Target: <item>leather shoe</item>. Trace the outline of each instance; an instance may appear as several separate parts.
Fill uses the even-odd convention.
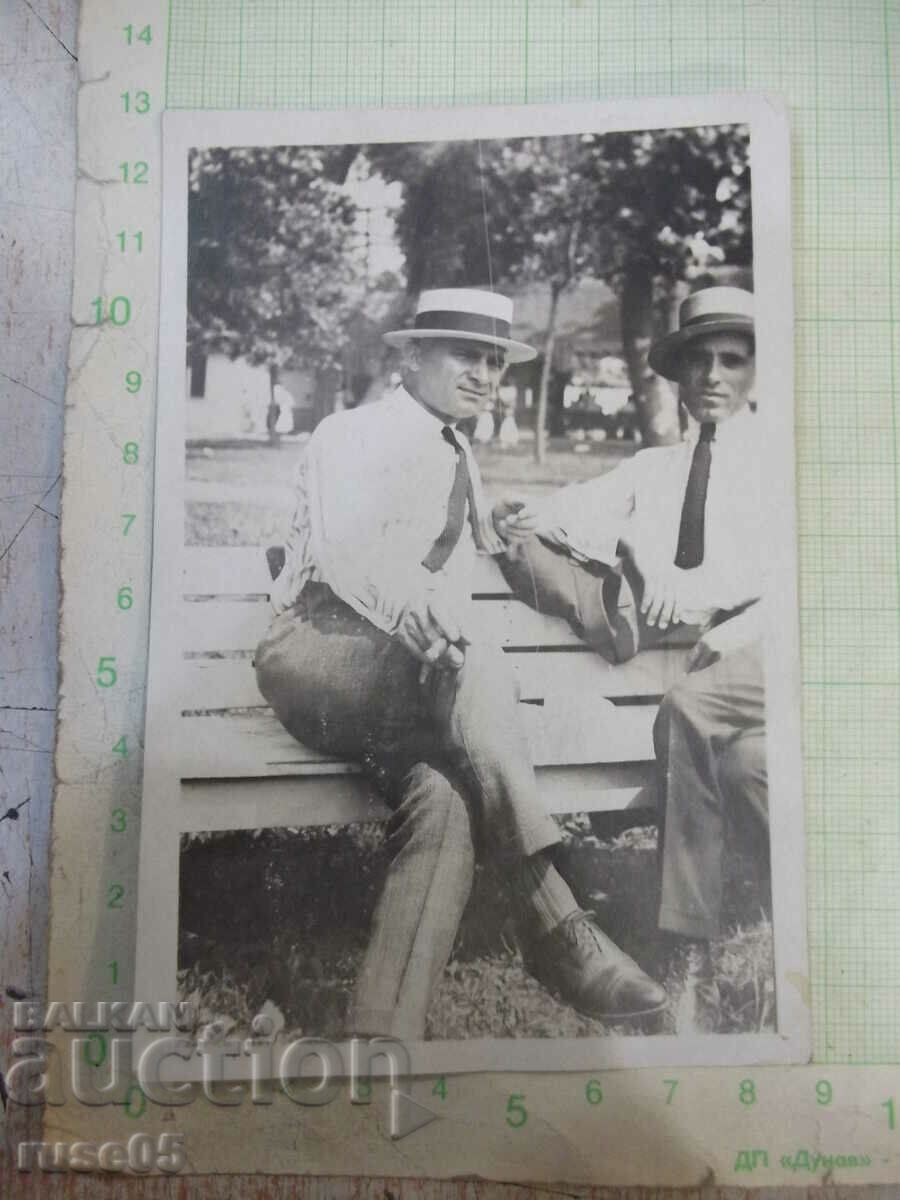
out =
[[[598,927],[591,912],[576,910],[549,932],[534,941],[523,953],[526,967],[533,976],[566,1003],[588,1017],[603,1020],[623,1020],[656,1014],[666,1006],[667,994],[664,988],[653,980]]]

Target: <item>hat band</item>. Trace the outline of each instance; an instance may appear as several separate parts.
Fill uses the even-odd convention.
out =
[[[414,326],[417,330],[433,329],[492,336],[508,339],[510,334],[510,325],[508,321],[476,313],[439,310],[430,310],[416,315]]]
[[[681,327],[682,330],[707,323],[719,323],[725,321],[736,323],[742,323],[753,324],[753,318],[747,314],[738,314],[731,312],[713,312],[696,316],[683,323]]]

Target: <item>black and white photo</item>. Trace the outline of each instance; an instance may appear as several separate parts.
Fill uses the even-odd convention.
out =
[[[784,114],[765,98],[743,97],[546,108],[343,114],[167,114],[153,583],[139,893],[138,984],[246,1036],[261,1012],[278,1037],[394,1037],[411,1049],[416,1071],[799,1061],[808,1056],[808,1005],[789,980],[806,969],[794,497],[788,144]]]

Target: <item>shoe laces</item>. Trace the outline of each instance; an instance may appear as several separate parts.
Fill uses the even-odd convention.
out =
[[[597,914],[591,910],[583,910],[579,909],[563,920],[561,932],[568,941],[575,945],[583,944],[586,937],[602,953],[605,949],[599,929],[595,924]]]

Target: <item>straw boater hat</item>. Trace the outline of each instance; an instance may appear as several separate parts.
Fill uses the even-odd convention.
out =
[[[463,288],[449,288],[423,291],[419,298],[413,328],[385,333],[384,340],[390,345],[401,346],[409,340],[445,338],[460,339],[496,345],[506,350],[508,363],[526,362],[536,357],[537,351],[532,347],[509,337],[514,309],[512,300],[495,292]]]
[[[649,364],[653,370],[671,380],[678,381],[678,363],[683,347],[700,336],[716,333],[754,334],[754,298],[752,292],[736,287],[717,286],[700,290],[687,297],[679,307],[679,328],[663,338],[649,350]]]

